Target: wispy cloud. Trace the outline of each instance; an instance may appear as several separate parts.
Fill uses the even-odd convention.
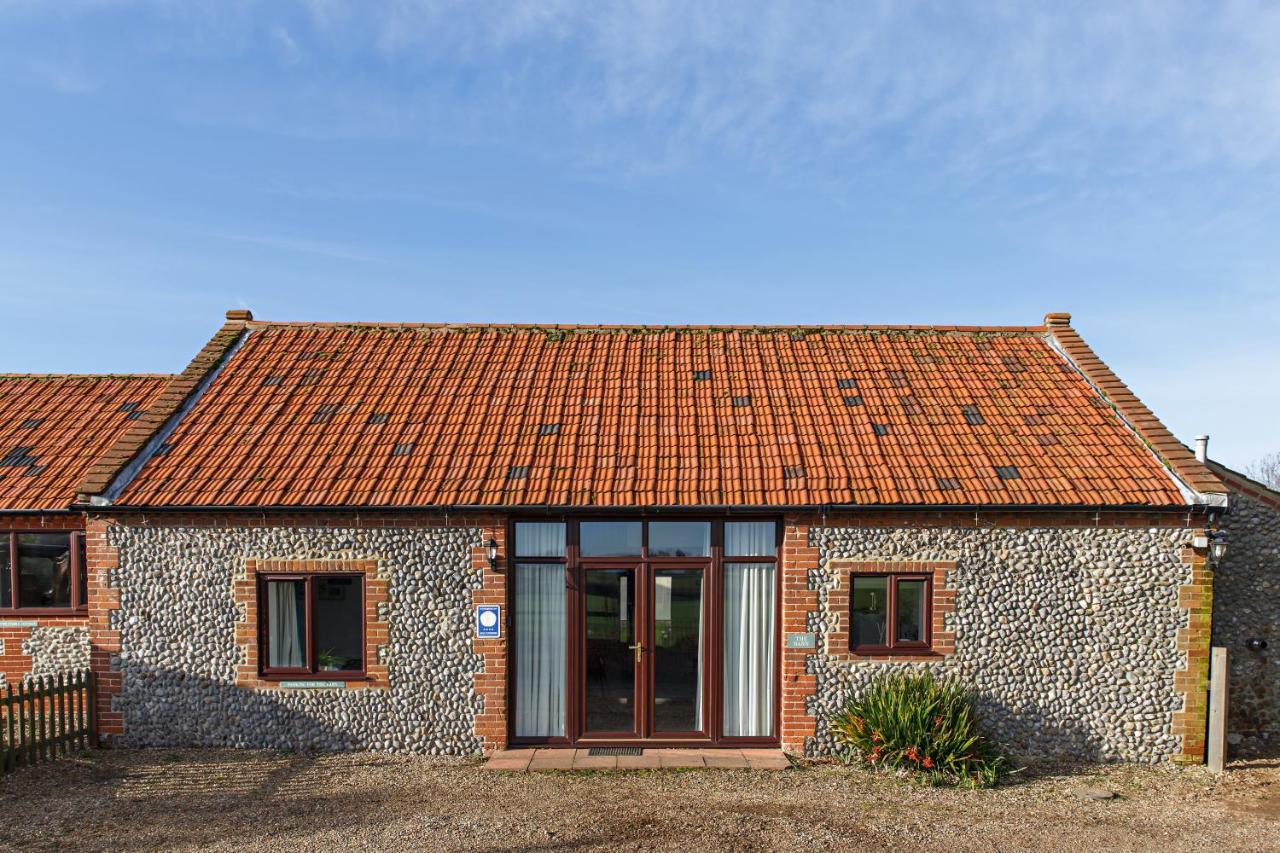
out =
[[[288,29],[283,26],[276,26],[271,31],[271,37],[280,61],[287,66],[292,66],[297,64],[302,60],[303,54],[301,49],[290,33]]]
[[[801,168],[831,156],[942,159],[955,174],[1148,175],[1212,166],[1275,173],[1280,155],[1280,6],[1259,0],[1053,4],[960,3],[938,0],[830,4],[819,0],[678,2],[674,0],[314,0],[220,4],[137,0],[180,52],[195,38],[206,56],[219,38],[229,57],[249,50],[259,32],[286,65],[308,56],[320,76],[238,92],[234,100],[201,105],[198,88],[183,107],[192,116],[204,107],[215,120],[234,120],[234,105],[253,126],[314,133],[472,134],[489,137],[513,131],[585,160],[611,154],[662,169],[729,150],[774,171]],[[366,62],[397,68],[394,88],[362,73]],[[583,130],[619,131],[612,142],[580,143]],[[38,14],[30,4],[17,4],[21,14]],[[74,8],[103,10],[101,1]]]

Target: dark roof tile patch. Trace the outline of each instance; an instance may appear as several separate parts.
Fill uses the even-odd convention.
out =
[[[129,418],[143,415],[171,377],[142,375],[0,375],[0,470],[9,475],[0,479],[0,510],[63,510],[76,500],[76,487],[82,477],[119,437],[133,426]]]

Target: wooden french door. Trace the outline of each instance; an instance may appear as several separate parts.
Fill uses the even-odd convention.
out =
[[[778,742],[781,644],[780,524],[771,519],[616,518],[513,521],[509,530],[508,623],[511,652],[508,669],[510,735],[513,743],[533,745],[683,745],[772,745]]]
[[[701,563],[586,564],[582,566],[577,620],[579,639],[575,690],[580,740],[607,741],[709,739],[708,712],[710,694],[709,566]]]

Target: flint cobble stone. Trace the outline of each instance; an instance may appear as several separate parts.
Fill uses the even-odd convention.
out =
[[[448,755],[472,754],[481,748],[473,726],[484,699],[474,690],[474,676],[483,670],[483,658],[471,650],[471,594],[482,585],[481,571],[472,568],[471,550],[481,542],[480,528],[204,528],[114,526],[108,541],[119,550],[119,565],[108,582],[120,592],[120,606],[110,620],[121,636],[121,650],[113,663],[123,680],[114,704],[125,720],[124,746],[203,746],[337,750],[360,749]],[[236,667],[244,663],[234,633],[246,616],[233,597],[233,582],[249,559],[377,559],[379,575],[389,580],[387,615],[390,636],[382,658],[389,668],[388,689],[249,689],[236,686]]]
[[[824,636],[808,670],[817,674],[817,690],[807,709],[817,717],[817,736],[805,743],[808,754],[831,754],[830,721],[850,695],[864,688],[877,674],[890,670],[932,670],[940,676],[955,676],[977,693],[979,710],[995,738],[1015,753],[1156,763],[1178,754],[1181,739],[1171,733],[1172,716],[1184,704],[1174,685],[1175,672],[1186,667],[1186,656],[1177,649],[1177,632],[1187,624],[1188,614],[1178,606],[1179,587],[1190,580],[1190,568],[1179,560],[1180,550],[1193,536],[1189,530],[1147,528],[812,528],[809,545],[819,547],[819,573],[810,579],[810,589],[829,590],[849,582],[848,572],[831,568],[832,559],[957,561],[957,568],[947,573],[946,586],[956,591],[955,609],[945,627],[955,632],[955,652],[937,661],[893,663],[848,659],[847,650],[829,649]],[[820,612],[808,622],[822,635],[849,614],[834,612],[820,593]]]

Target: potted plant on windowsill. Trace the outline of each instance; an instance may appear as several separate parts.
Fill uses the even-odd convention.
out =
[[[325,671],[339,671],[345,662],[345,659],[337,655],[331,650],[321,650],[317,656],[317,660],[320,670]]]

